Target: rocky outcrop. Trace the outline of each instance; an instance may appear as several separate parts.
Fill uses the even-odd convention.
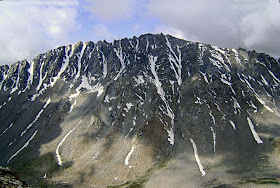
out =
[[[17,175],[13,173],[12,172],[12,171],[7,168],[0,167],[0,187],[3,188],[17,188],[21,187],[22,188],[26,188],[28,187],[26,183],[27,182],[20,181]]]
[[[112,43],[102,42],[80,42],[67,46],[63,46],[40,55],[31,61],[21,61],[9,66],[0,66],[0,122],[4,122],[0,125],[0,165],[9,166],[17,173],[32,187],[50,186],[87,187],[156,187],[209,187],[226,186],[249,187],[263,185],[276,185],[280,182],[278,142],[280,138],[279,125],[280,116],[279,105],[280,64],[273,58],[265,54],[239,49],[218,48],[214,46],[177,39],[171,36],[146,34],[137,38],[117,40]]]

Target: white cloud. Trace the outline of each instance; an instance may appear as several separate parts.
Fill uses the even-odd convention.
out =
[[[101,25],[101,24],[99,25],[95,25],[93,28],[94,35],[100,39],[100,40],[104,39],[108,41],[108,42],[112,42],[114,39],[118,39],[119,38],[115,35],[111,33],[110,32],[106,26],[105,25]]]
[[[245,45],[250,48],[254,48],[260,51],[267,52],[275,56],[280,55],[280,39],[279,35],[280,29],[280,3],[276,4],[274,0],[270,0],[261,10],[252,13],[245,16],[242,20],[240,24],[240,29],[244,36],[243,41]]]
[[[23,59],[32,59],[37,55],[52,48],[68,43],[69,39],[69,33],[79,27],[76,21],[77,13],[75,6],[78,5],[77,1],[68,1],[68,4],[63,4],[62,1],[22,1],[23,2],[16,1],[11,2],[2,2],[0,8],[0,43],[2,44],[0,47],[0,64],[10,64]]]
[[[159,33],[168,34],[177,38],[191,41],[198,41],[198,39],[194,36],[187,36],[185,32],[180,30],[181,29],[178,29],[168,25],[157,25],[155,29],[155,33]]]
[[[278,0],[269,0],[265,1],[253,0],[231,0],[233,1],[215,0],[208,1],[202,0],[150,0],[147,9],[150,15],[159,18],[163,25],[175,28],[183,33],[187,37],[193,38],[199,41],[225,47],[237,47],[241,46],[251,49],[256,49],[261,52],[266,52],[272,54],[280,53],[280,39],[279,35],[280,25],[280,4]]]
[[[134,9],[136,2],[136,0],[113,0],[115,1],[109,0],[87,0],[88,4],[86,6],[85,4],[85,9],[89,11],[94,15],[105,21],[114,21],[116,20],[130,18],[134,13],[135,9]]]

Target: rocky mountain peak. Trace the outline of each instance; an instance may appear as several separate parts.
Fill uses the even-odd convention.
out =
[[[138,37],[117,40],[112,43],[102,42],[79,42],[75,44],[60,47],[39,55],[31,61],[23,60],[12,65],[0,67],[0,142],[0,165],[10,167],[17,173],[32,187],[48,186],[91,187],[155,187],[189,187],[215,187],[219,186],[238,187],[249,187],[267,184],[279,184],[279,120],[280,116],[279,105],[280,63],[268,55],[242,49],[220,48],[212,45],[182,40],[168,35],[145,34]]]

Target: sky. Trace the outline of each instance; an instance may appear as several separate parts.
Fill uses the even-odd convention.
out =
[[[280,57],[280,0],[233,0],[229,1],[223,0],[131,0],[14,0],[2,0],[0,3],[0,65],[11,64],[24,59],[31,60],[41,53],[64,45],[73,44],[79,41],[90,41],[97,42],[101,40],[112,42],[116,39],[128,38],[147,33],[161,33],[168,34],[182,39],[211,44],[219,47],[236,48],[240,47],[266,53],[276,58]]]

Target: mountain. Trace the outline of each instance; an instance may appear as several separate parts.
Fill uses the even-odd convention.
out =
[[[31,61],[24,60],[9,66],[0,66],[0,165],[8,167],[31,187],[158,187],[164,188],[179,187],[272,187],[280,185],[280,87],[280,63],[268,55],[242,49],[219,48],[208,44],[186,41],[162,34],[156,35],[146,34],[136,38],[117,40],[112,43],[102,42],[81,42],[51,50],[38,56]]]

